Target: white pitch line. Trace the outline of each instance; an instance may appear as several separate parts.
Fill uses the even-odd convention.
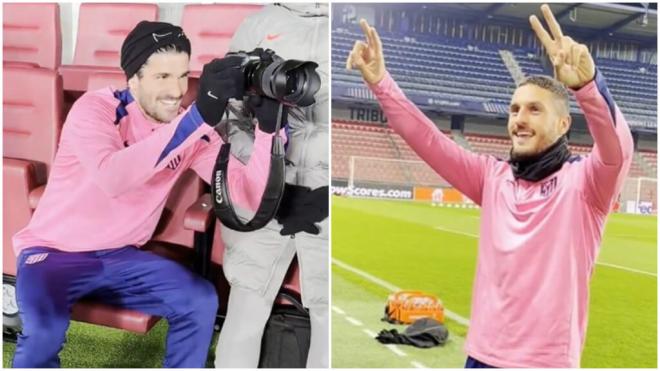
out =
[[[595,264],[609,267],[623,270],[635,273],[643,274],[657,277],[658,274],[650,272],[613,264],[610,263],[600,262],[597,261]],[[439,227],[435,227],[435,229],[450,233],[463,235],[466,236],[476,238],[478,239],[480,237],[478,235],[460,231]]]
[[[377,334],[373,332],[368,329],[364,328],[363,330],[362,328],[363,332],[364,332],[368,335],[373,338],[376,338],[377,336]]]
[[[403,357],[407,356],[407,354],[399,349],[396,345],[392,344],[383,344],[385,347],[399,356]],[[363,328],[362,330],[368,335],[372,338],[376,339],[377,335],[377,334],[369,330],[370,329]]]
[[[390,283],[352,266],[337,259],[332,257],[332,263],[342,268],[358,275],[366,279],[371,282],[376,284],[390,291],[401,291],[402,289]],[[447,317],[465,326],[469,326],[469,321],[467,318],[460,316],[460,315],[449,310],[445,306],[444,312]]]
[[[424,369],[429,368],[419,362],[415,361],[411,361],[410,363],[416,368],[420,368]]]
[[[402,357],[406,357],[408,355],[407,354],[399,349],[396,345],[392,344],[383,344],[385,347],[397,355]],[[362,328],[362,331],[367,334],[370,338],[374,339],[378,336],[377,335],[376,333],[366,328]],[[413,360],[412,359],[411,363],[414,367],[421,368],[427,368],[427,367],[417,361]],[[351,317],[346,316],[347,319]]]
[[[628,271],[641,274],[658,277],[656,273],[654,273],[635,269],[613,264],[601,262],[597,262],[596,264],[614,268]]]
[[[334,306],[332,306],[332,310],[339,314],[343,315],[346,313],[343,310],[338,307]]]
[[[363,323],[360,321],[354,318],[349,316],[345,316],[345,319],[352,324],[356,326],[361,327],[363,326]]]
[[[396,345],[392,344],[385,344],[385,347],[389,349],[393,352],[399,356],[404,357],[408,356],[407,355],[407,354],[399,349]]]
[[[451,233],[456,234],[464,235],[470,237],[475,238],[479,238],[479,236],[475,234],[459,231],[448,229],[440,227],[435,227],[435,229]]]

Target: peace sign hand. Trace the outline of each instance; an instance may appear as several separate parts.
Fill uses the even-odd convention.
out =
[[[532,28],[543,45],[554,67],[555,74],[555,78],[571,89],[579,89],[594,79],[595,75],[595,64],[589,51],[586,45],[575,42],[572,38],[563,35],[559,25],[547,4],[541,6],[542,12],[552,34],[552,38],[546,31],[537,17],[533,15],[529,18]]]
[[[346,69],[357,68],[361,73],[364,80],[370,84],[375,84],[381,81],[385,74],[385,67],[381,41],[375,29],[369,25],[365,19],[360,19],[360,25],[366,37],[367,43],[359,40],[355,42],[355,44],[346,61]]]

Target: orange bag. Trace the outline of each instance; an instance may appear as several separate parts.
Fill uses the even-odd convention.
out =
[[[432,318],[444,324],[444,308],[442,303],[436,296],[419,291],[400,291],[394,293],[389,296],[385,308],[385,316],[383,319],[390,323],[401,324],[410,324],[419,318],[428,317]]]

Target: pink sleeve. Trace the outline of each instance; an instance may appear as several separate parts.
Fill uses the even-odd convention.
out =
[[[629,126],[610,94],[601,73],[597,70],[596,79],[574,93],[577,101],[584,113],[589,130],[594,140],[594,145],[590,155],[586,159],[586,183],[584,188],[586,196],[601,213],[607,214],[615,198],[621,190],[625,178],[631,165],[633,153],[633,141]]]
[[[466,150],[442,133],[412,102],[408,100],[389,74],[387,72],[385,76],[378,84],[370,85],[388,119],[389,124],[408,144],[419,156],[454,187],[471,199],[477,204],[481,205],[484,180],[489,161],[496,161],[488,156],[479,155]]]
[[[85,169],[91,173],[98,186],[111,197],[116,197],[136,186],[144,183],[156,173],[166,167],[169,161],[213,128],[204,123],[194,105],[171,122],[156,130],[143,140],[126,147],[123,144],[115,122],[115,100],[107,100],[91,93],[80,98],[72,108],[64,126],[63,140],[68,140],[73,152]]]
[[[269,173],[271,148],[273,135],[261,131],[257,128],[255,132],[253,151],[247,164],[243,164],[236,158],[231,155],[228,166],[228,181],[229,193],[234,204],[240,207],[255,211],[258,207],[264,191]],[[203,180],[209,184],[218,153],[223,142],[219,135],[213,131],[210,143],[206,145],[196,154],[191,167]],[[284,136],[283,129],[279,133]]]

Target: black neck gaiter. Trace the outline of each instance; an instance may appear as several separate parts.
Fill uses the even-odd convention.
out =
[[[511,152],[509,163],[510,164],[515,178],[517,179],[521,178],[528,181],[535,182],[541,180],[559,170],[571,155],[568,146],[568,142],[565,136],[562,136],[552,145],[541,153],[530,156],[516,156]]]

